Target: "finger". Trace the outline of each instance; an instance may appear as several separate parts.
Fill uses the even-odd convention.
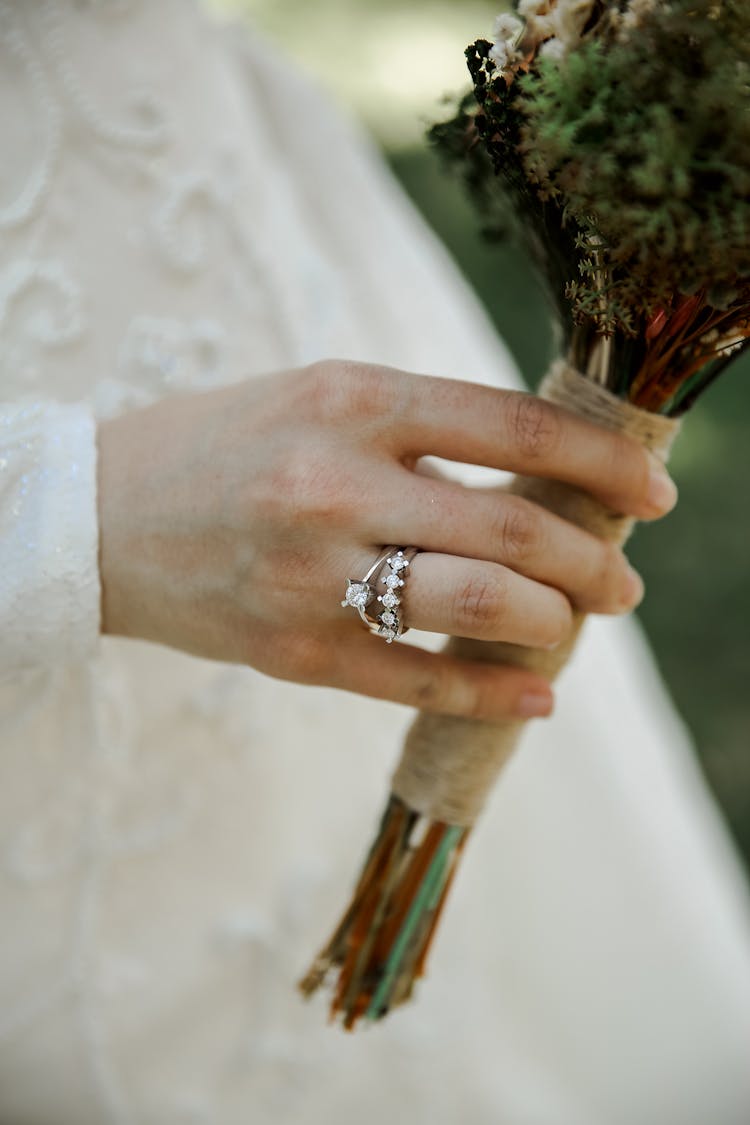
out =
[[[386,646],[384,640],[362,631],[338,645],[339,656],[334,665],[329,682],[335,687],[437,713],[491,721],[516,720],[549,715],[553,707],[553,692],[545,679],[525,669],[462,660],[440,653],[435,654],[402,642]]]
[[[412,561],[404,588],[393,592],[401,598],[398,611],[406,625],[421,630],[488,641],[499,641],[531,647],[549,647],[559,644],[569,633],[572,623],[572,610],[569,602],[560,591],[529,579],[495,563],[433,553],[421,553]],[[371,606],[370,613],[379,611]]]
[[[645,519],[660,517],[675,505],[677,490],[660,462],[630,437],[600,427],[533,395],[459,381],[393,371],[393,378],[403,379],[399,415],[390,430],[392,447],[401,460],[430,454],[453,460],[564,481],[591,493],[613,510]]]
[[[528,500],[502,491],[467,488],[456,482],[444,480],[424,480],[407,471],[400,471],[400,479],[389,486],[386,495],[398,497],[398,504],[372,506],[368,514],[373,538],[380,534],[389,541],[417,543],[423,550],[499,563],[531,579],[559,589],[583,612],[622,613],[632,609],[643,597],[643,583],[629,565],[620,548],[597,537]]]

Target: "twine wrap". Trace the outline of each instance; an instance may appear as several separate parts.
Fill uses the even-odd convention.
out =
[[[392,792],[410,807],[434,820],[468,828],[475,822],[500,771],[513,750],[524,724],[521,720],[499,723],[420,713],[409,730],[402,757],[392,780]],[[604,427],[630,435],[666,462],[680,422],[644,411],[619,398],[558,359],[544,380],[539,391],[541,397]],[[517,476],[509,487],[512,492],[534,502],[599,537],[622,544],[627,540],[635,521],[611,511],[584,492],[560,482]],[[569,659],[586,615],[576,612],[569,637],[552,652],[503,643],[492,643],[452,637],[444,650],[458,658],[530,668],[552,681]]]

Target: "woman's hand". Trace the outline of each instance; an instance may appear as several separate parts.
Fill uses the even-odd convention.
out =
[[[530,502],[497,490],[472,489],[416,472],[419,457],[431,455],[565,481],[588,491],[615,510],[649,520],[673,507],[677,490],[658,462],[627,437],[605,431],[532,396],[358,363],[331,360],[206,392],[176,397],[99,424],[99,502],[103,632],[151,640],[216,660],[246,663],[270,675],[299,682],[325,684],[438,712],[489,719],[549,714],[552,692],[546,680],[527,670],[465,662],[406,644],[389,645],[367,632],[354,610],[340,608],[347,578],[361,578],[386,544],[420,547],[403,592],[405,624],[417,629],[532,646],[552,646],[567,635],[573,606],[589,612],[622,613],[637,605],[644,588],[620,551]]]

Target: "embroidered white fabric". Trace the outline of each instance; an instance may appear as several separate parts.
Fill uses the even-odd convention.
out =
[[[207,387],[333,355],[513,386],[512,365],[466,285],[359,131],[262,38],[212,21],[186,0],[0,0],[0,619],[2,652],[0,686],[0,1121],[33,1125],[215,1125],[413,1122],[526,1125],[743,1125],[750,1117],[750,910],[740,867],[635,625],[595,621],[562,684],[556,719],[532,727],[473,837],[416,1003],[365,1034],[349,1037],[325,1026],[325,1001],[301,1002],[293,984],[337,917],[377,820],[408,715],[404,709],[327,690],[296,686],[145,643],[99,637],[94,422],[180,390]]]

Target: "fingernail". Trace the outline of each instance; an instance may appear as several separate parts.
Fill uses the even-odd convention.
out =
[[[647,499],[650,507],[657,513],[665,514],[673,509],[677,502],[678,492],[676,485],[660,462],[654,457],[649,477]]]
[[[633,608],[641,602],[645,593],[645,589],[643,581],[639,574],[628,564],[623,589],[622,604],[627,608]]]
[[[520,698],[518,704],[518,713],[521,718],[545,717],[552,713],[553,705],[553,698],[550,693],[534,692],[526,692]]]

